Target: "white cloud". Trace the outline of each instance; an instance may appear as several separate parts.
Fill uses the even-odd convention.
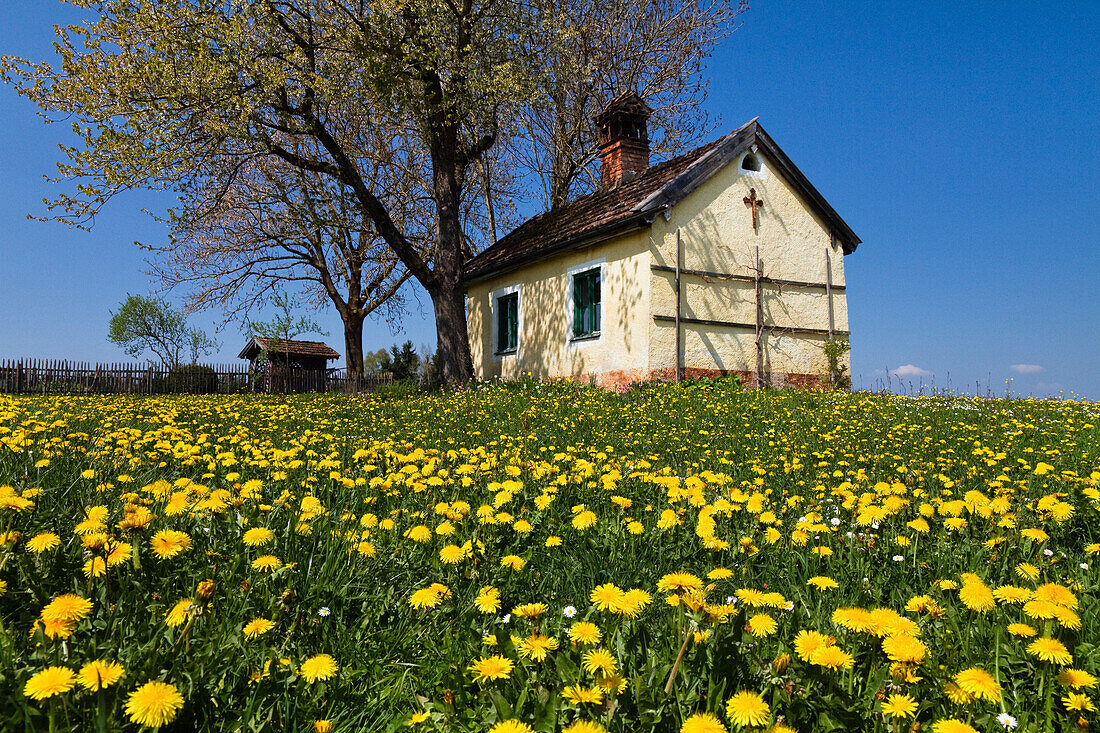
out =
[[[1032,364],[1015,364],[1010,366],[1010,370],[1022,375],[1032,375],[1041,373],[1046,371],[1044,366]]]
[[[893,376],[901,378],[928,377],[933,376],[933,372],[923,369],[912,364],[907,364],[898,367],[890,372]]]

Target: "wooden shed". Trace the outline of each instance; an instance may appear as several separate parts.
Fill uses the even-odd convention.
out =
[[[329,360],[339,359],[341,355],[323,342],[296,340],[251,338],[238,356],[251,362],[250,371],[254,378],[256,391],[279,393],[292,392],[325,391]]]

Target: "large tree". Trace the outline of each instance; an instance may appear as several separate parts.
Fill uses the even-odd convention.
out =
[[[354,194],[336,179],[288,165],[279,159],[263,158],[241,161],[231,172],[214,168],[202,179],[183,188],[180,206],[174,208],[167,219],[171,233],[168,244],[148,246],[154,253],[149,262],[163,284],[188,290],[188,309],[220,308],[228,317],[247,323],[256,308],[285,299],[288,292],[308,308],[331,302],[342,320],[347,372],[360,373],[363,359],[363,322],[377,311],[392,319],[402,311],[401,287],[410,276],[394,253],[377,235]],[[372,179],[393,201],[397,219],[423,254],[431,243],[426,231],[416,232],[418,221],[431,222],[431,213],[419,197],[406,195],[416,180],[382,181],[387,170],[376,162]],[[400,154],[381,151],[391,161]]]
[[[82,224],[119,191],[139,186],[176,190],[201,186],[210,169],[234,170],[235,163],[274,158],[296,169],[331,178],[353,195],[372,234],[385,243],[426,290],[434,306],[441,373],[446,381],[466,380],[471,374],[461,272],[469,247],[462,224],[470,171],[497,142],[501,118],[525,96],[538,60],[524,53],[523,34],[541,23],[533,7],[519,0],[230,0],[214,3],[197,0],[68,0],[95,12],[95,17],[82,26],[58,29],[60,66],[5,59],[5,76],[49,114],[71,116],[84,144],[69,148],[60,175],[81,180],[76,194],[62,194],[53,204],[66,220]],[[428,253],[401,225],[395,204],[370,176],[375,161],[361,143],[364,129],[424,158],[427,175],[420,195],[431,204],[433,229]]]

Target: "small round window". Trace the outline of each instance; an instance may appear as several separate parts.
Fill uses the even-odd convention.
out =
[[[761,162],[759,157],[753,153],[748,153],[743,159],[741,163],[741,169],[746,171],[759,172],[761,169]]]

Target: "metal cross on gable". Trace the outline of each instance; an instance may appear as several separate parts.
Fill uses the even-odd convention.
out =
[[[751,207],[752,215],[752,226],[755,233],[757,229],[757,209],[762,206],[763,201],[756,197],[755,188],[750,188],[749,195],[743,198],[743,202],[747,205]]]

